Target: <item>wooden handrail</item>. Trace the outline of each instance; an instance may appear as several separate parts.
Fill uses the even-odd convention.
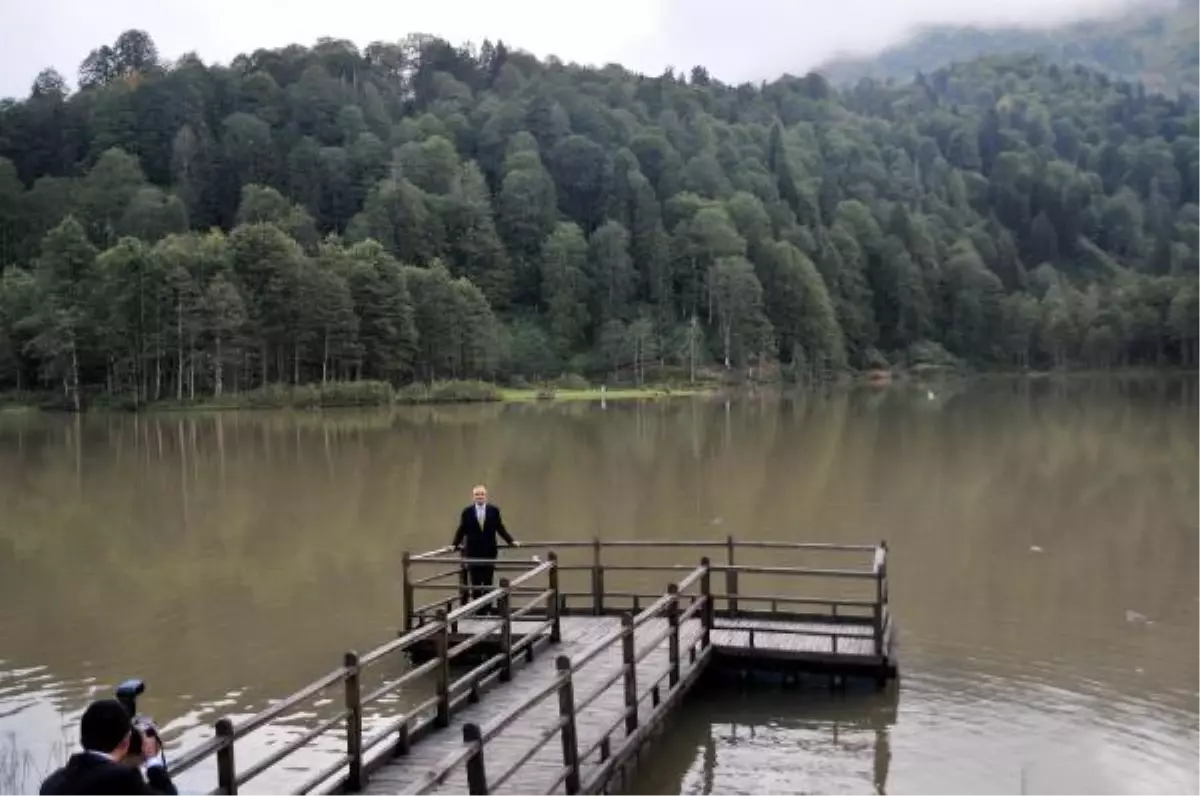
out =
[[[800,576],[842,578],[874,579],[876,575],[874,571],[820,568],[809,568],[782,566],[765,566],[727,565],[713,564],[711,568],[715,571],[735,572],[751,574],[793,575]]]
[[[676,540],[576,540],[524,542],[519,550],[539,549],[591,550],[590,559],[558,564],[556,572],[590,572],[590,587],[560,593],[564,600],[590,599],[590,613],[595,616],[614,612],[605,605],[613,600],[632,600],[636,612],[640,599],[656,597],[636,592],[608,590],[604,582],[612,575],[622,573],[691,571],[688,565],[606,561],[604,552],[623,549],[677,549],[690,547],[701,551],[725,547],[725,561],[712,565],[717,572],[724,571],[725,589],[724,600],[728,610],[736,614],[739,610],[739,582],[746,576],[762,575],[788,577],[880,579],[886,556],[886,540],[876,545],[755,540],[739,540],[730,535],[724,539]],[[527,568],[528,562],[518,558],[470,559],[443,555],[449,548],[438,549],[403,558],[404,583],[405,629],[410,629],[420,620],[427,621],[429,612],[440,606],[450,607],[456,601],[451,596],[415,607],[414,589],[421,588],[436,592],[458,592],[460,605],[467,603],[466,566],[476,563],[487,563],[500,570]],[[860,569],[856,567],[754,567],[736,564],[735,552],[739,547],[745,550],[761,549],[802,553],[871,554],[872,560]],[[457,585],[445,582],[445,578],[412,577],[410,569],[417,564],[435,565],[440,563],[458,564],[461,579]],[[886,599],[886,576],[882,576],[874,605]],[[873,619],[878,632],[877,646],[882,646],[882,617]],[[782,601],[766,600],[774,612]],[[573,612],[578,613],[581,606],[576,602]]]
[[[554,679],[482,728],[464,735],[464,748],[451,752],[419,779],[423,786],[418,792],[425,792],[424,784],[444,783],[454,769],[465,764],[468,770],[468,789],[471,794],[488,793],[501,785],[557,734],[563,738],[563,769],[554,787],[564,783],[567,793],[577,793],[581,789],[579,763],[606,742],[612,731],[623,723],[630,733],[637,728],[637,661],[647,653],[636,655],[634,651],[636,630],[652,618],[667,617],[667,629],[658,633],[647,649],[656,649],[665,640],[669,641],[667,670],[656,682],[654,688],[665,678],[673,689],[680,681],[680,625],[706,609],[712,599],[702,591],[708,582],[709,562],[705,559],[677,584],[671,583],[661,597],[636,616],[624,614],[621,628],[594,643],[572,660],[561,656],[556,662],[558,673]],[[560,714],[506,770],[489,783],[486,774],[486,749],[489,742],[554,693],[559,694]],[[575,729],[575,716],[588,707],[618,680],[624,680],[627,708],[603,739],[581,751]],[[621,664],[580,699],[575,696],[572,676],[617,644],[621,644]],[[698,584],[703,588],[685,611],[679,611],[681,590]],[[706,647],[710,642],[706,632],[701,641]]]
[[[347,653],[341,666],[236,725],[225,717],[216,721],[214,737],[172,756],[172,773],[181,773],[216,754],[219,792],[236,795],[238,788],[344,722],[346,750],[337,761],[299,788],[305,793],[344,770],[343,786],[353,791],[363,785],[364,754],[382,740],[378,735],[367,741],[362,734],[363,708],[412,681],[433,672],[438,672],[438,693],[425,707],[436,707],[438,724],[449,722],[451,696],[467,686],[476,687],[483,673],[479,667],[451,681],[448,662],[490,636],[493,628],[485,627],[453,646],[445,644],[450,626],[460,620],[474,616],[483,608],[498,604],[505,606],[505,617],[512,619],[511,588],[497,589],[450,612],[440,609],[436,619],[362,655]],[[344,686],[344,707],[239,773],[234,762],[234,743],[339,683]],[[410,651],[416,644],[436,640],[442,654],[365,694],[361,684],[361,671],[389,655]],[[540,575],[555,572],[555,558],[539,563],[523,562],[524,571],[510,585],[525,584]],[[558,600],[552,576],[552,588],[543,590],[517,611],[527,611],[540,602]],[[511,668],[511,658],[534,642],[537,638],[523,638],[518,644],[511,644],[507,666]],[[421,711],[413,710],[404,715],[389,731],[405,726]],[[412,586],[431,587],[427,580],[406,582],[406,597]],[[433,557],[405,556],[406,565]],[[497,655],[488,662],[499,665]],[[439,578],[457,572],[440,573]]]
[[[457,576],[460,573],[458,568],[448,569],[417,579],[410,581],[413,586],[417,586],[422,584],[429,583],[449,577]]]
[[[842,552],[873,552],[877,546],[872,544],[841,544],[775,541],[735,540],[735,546],[751,548],[764,548]],[[726,540],[601,540],[601,546],[607,548],[721,548],[727,545]],[[593,547],[594,540],[564,540],[550,541],[536,540],[522,542],[520,549],[536,548],[541,549],[564,549]]]
[[[503,568],[514,569],[524,568],[536,563],[526,560],[499,558],[471,558],[455,556],[436,556],[419,560],[413,559],[409,561],[414,564],[428,564],[432,563],[441,564],[461,564],[465,565],[476,564],[485,564],[499,569]]]
[[[448,768],[467,765],[470,792],[486,792],[502,783],[529,758],[525,756],[489,783],[484,754],[489,740],[535,705],[557,692],[562,713],[539,741],[538,749],[558,733],[563,740],[563,764],[559,781],[570,794],[580,789],[580,762],[601,749],[601,760],[611,760],[610,735],[624,723],[627,736],[641,732],[638,708],[648,697],[655,712],[661,706],[663,687],[670,695],[682,680],[682,652],[694,663],[711,650],[711,634],[722,616],[771,617],[779,605],[816,605],[831,609],[838,621],[866,624],[877,655],[887,656],[893,628],[888,603],[888,551],[886,541],[871,545],[736,540],[731,535],[722,540],[665,541],[597,539],[523,543],[521,550],[548,549],[547,560],[463,558],[448,547],[403,556],[404,630],[400,636],[360,656],[348,652],[341,666],[236,725],[225,717],[216,722],[213,737],[174,756],[172,771],[183,772],[215,754],[219,791],[230,794],[310,742],[345,723],[345,754],[301,789],[307,791],[337,776],[338,787],[354,790],[363,786],[369,773],[365,755],[390,736],[398,749],[408,750],[410,732],[447,725],[453,712],[491,683],[513,677],[514,661],[523,653],[533,654],[534,644],[561,639],[560,618],[568,597],[591,597],[590,614],[616,613],[605,599],[633,599],[633,611],[622,616],[622,626],[569,660],[550,684],[485,727],[464,732],[464,748],[450,756],[423,781],[429,788],[445,780]],[[341,682],[345,691],[343,708],[239,772],[234,764],[234,743]],[[765,576],[873,580],[873,599],[821,598],[739,592],[739,577]],[[862,567],[758,566],[735,562],[737,548],[871,554],[870,565]],[[393,720],[369,739],[363,737],[363,709],[405,685],[434,673],[437,694]],[[580,750],[573,717],[622,679],[627,705],[603,737]],[[704,558],[700,565],[605,562],[605,549],[690,548],[705,550],[724,549],[723,561]],[[361,672],[382,659],[432,642],[438,651],[432,659],[364,693]],[[605,590],[606,573],[678,573],[679,580],[663,593]],[[576,698],[572,675],[616,647],[623,663],[599,677],[600,686]],[[477,598],[470,598],[464,573],[476,562],[513,575]],[[486,641],[499,638],[499,650],[468,672],[451,679],[450,662]],[[648,683],[638,683],[638,662],[667,642],[667,666]],[[559,575],[563,572],[591,572],[591,591],[560,591]],[[751,632],[829,637],[836,651],[840,633],[763,627]],[[456,591],[460,594],[418,606],[413,597],[420,589]],[[580,563],[559,563],[555,547],[591,551]],[[700,639],[681,650],[681,627],[700,620]],[[739,612],[738,599],[745,603],[770,603],[771,614],[761,610]],[[665,627],[642,635],[647,621],[666,618]],[[459,634],[460,622],[477,617],[486,621],[469,624],[466,635]],[[724,593],[716,588],[711,576],[724,572]],[[413,569],[441,565],[442,569],[416,576]],[[533,586],[531,580],[546,575],[549,587]],[[871,609],[840,616],[837,608]],[[497,615],[483,617],[483,610],[495,608]],[[519,635],[513,630],[515,621],[523,621]],[[642,597],[650,603],[638,610]],[[444,582],[458,574],[458,583]]]

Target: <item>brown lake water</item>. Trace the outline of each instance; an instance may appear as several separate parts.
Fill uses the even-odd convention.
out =
[[[899,626],[902,676],[897,692],[727,691],[686,703],[639,776],[639,793],[941,792],[1197,792],[1200,788],[1198,664],[1198,397],[1196,376],[1127,379],[989,380],[934,389],[897,388],[785,399],[765,395],[636,403],[419,407],[377,411],[59,416],[0,413],[0,751],[0,760],[22,760],[0,777],[0,791],[35,793],[42,775],[75,744],[75,721],[88,700],[133,675],[148,682],[143,704],[175,748],[205,739],[218,716],[243,717],[336,667],[345,649],[365,650],[394,636],[400,621],[399,555],[446,544],[474,482],[487,482],[512,531],[522,538],[749,538],[890,544],[891,604]],[[312,715],[298,714],[258,740],[258,752],[302,730]],[[296,772],[283,769],[256,782],[256,792],[286,788]],[[187,791],[209,787],[210,768],[181,777]],[[256,746],[239,747],[239,766],[252,762]],[[297,766],[320,759],[319,749],[296,757]]]

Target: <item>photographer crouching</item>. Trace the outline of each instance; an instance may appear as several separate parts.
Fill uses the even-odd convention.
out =
[[[167,772],[158,734],[152,723],[137,716],[134,700],[144,687],[137,680],[124,683],[117,690],[117,699],[103,699],[91,703],[81,717],[80,738],[83,751],[73,754],[66,765],[55,771],[43,782],[40,793],[47,796],[54,794],[164,794],[176,796],[177,791]]]

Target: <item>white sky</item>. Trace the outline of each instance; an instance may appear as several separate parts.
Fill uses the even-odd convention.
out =
[[[374,40],[398,40],[412,32],[432,33],[455,43],[502,39],[513,47],[583,63],[619,62],[639,71],[656,74],[669,64],[680,70],[703,63],[715,77],[728,81],[770,79],[785,71],[802,73],[838,51],[871,51],[895,42],[916,26],[938,22],[1050,24],[1131,5],[1140,0],[606,0],[597,4],[557,0],[247,0],[0,0],[0,96],[25,96],[35,75],[43,67],[54,66],[74,85],[78,65],[92,48],[114,41],[123,30],[140,27],[153,37],[163,57],[174,58],[193,49],[207,62],[227,63],[239,53],[296,43],[308,45],[323,35],[348,39],[362,47]]]

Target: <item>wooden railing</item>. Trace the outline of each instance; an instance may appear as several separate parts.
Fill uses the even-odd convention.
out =
[[[352,651],[345,653],[341,666],[300,690],[238,724],[225,717],[215,721],[212,739],[172,756],[170,770],[175,776],[215,756],[218,786],[211,793],[236,794],[240,787],[317,739],[339,729],[344,730],[345,752],[294,790],[298,793],[309,793],[324,783],[326,792],[332,789],[360,790],[370,770],[393,755],[407,752],[409,745],[434,728],[448,726],[451,715],[478,698],[481,690],[510,677],[514,664],[523,656],[531,660],[538,642],[555,642],[560,636],[556,562],[552,554],[543,562],[523,565],[521,573],[497,589],[452,610],[443,605],[422,626],[361,656]],[[285,745],[240,770],[236,764],[235,743],[339,685],[343,686],[342,707]],[[364,737],[363,709],[431,674],[435,680],[434,694]],[[364,694],[362,672],[383,661],[395,659],[432,640],[438,652],[426,662]],[[452,680],[450,664],[494,634],[498,624],[505,642],[499,652]],[[539,623],[534,632],[512,641],[511,623],[539,610]],[[483,626],[467,638],[452,637],[461,620],[482,619]],[[482,615],[484,609],[494,610],[496,615]],[[525,598],[523,603],[514,606],[514,598]],[[534,582],[545,577],[544,586]]]
[[[559,557],[557,569],[565,581],[559,590],[559,615],[618,615],[626,611],[639,612],[644,603],[658,599],[659,592],[610,588],[621,574],[690,572],[692,565],[629,562],[630,554],[642,551],[690,549],[706,555],[723,553],[724,562],[714,561],[710,568],[724,587],[712,594],[718,619],[784,619],[871,625],[875,654],[886,657],[891,643],[892,629],[888,595],[887,544],[835,544],[738,540],[729,535],[725,540],[665,541],[638,540],[538,541],[524,543],[516,554],[526,556],[542,551]],[[468,602],[467,565],[475,562],[458,557],[449,546],[402,558],[402,572],[406,629],[414,629],[431,620],[438,609]],[[779,557],[834,556],[854,562],[846,566],[755,565],[740,563],[753,550]],[[813,595],[794,590],[795,584],[841,581],[858,586],[848,595]],[[492,562],[500,572],[530,566],[528,561],[500,558]],[[795,629],[781,632],[830,638],[836,652],[838,632]],[[787,583],[784,593],[746,587],[763,580]],[[615,561],[605,553],[624,552],[627,560]],[[425,591],[438,595],[423,602]]]
[[[626,612],[621,615],[621,627],[573,658],[563,655],[556,659],[557,676],[542,688],[483,727],[471,722],[463,725],[463,748],[453,751],[420,778],[412,792],[424,794],[444,783],[455,771],[465,768],[469,794],[489,794],[502,786],[557,736],[561,741],[561,766],[554,780],[538,785],[554,793],[561,785],[568,794],[596,792],[613,770],[637,751],[643,735],[660,722],[688,681],[683,677],[681,628],[694,618],[701,622],[701,631],[687,648],[690,671],[699,672],[710,653],[713,618],[709,561],[705,560],[677,583],[673,583],[651,604],[636,615]],[[487,746],[520,720],[557,695],[555,719],[547,723],[522,753],[508,756],[500,773],[488,770]],[[581,740],[576,721],[620,680],[622,684],[624,708],[610,715],[610,722],[596,737]],[[666,640],[668,653],[662,666],[643,683],[638,665],[650,654],[660,649]],[[619,651],[620,664],[605,668],[605,653]],[[583,671],[587,670],[587,691],[581,695],[575,692]],[[650,621],[665,618],[665,627],[652,633]],[[651,708],[644,721],[642,707],[648,700]],[[613,737],[619,737],[619,744],[614,749]]]
[[[344,734],[344,752],[293,790],[299,793],[360,790],[374,769],[403,753],[428,732],[448,725],[452,716],[494,683],[509,680],[522,658],[532,660],[537,648],[560,641],[563,614],[621,615],[622,627],[572,659],[560,657],[557,677],[529,699],[486,727],[465,726],[463,748],[428,773],[422,788],[431,788],[465,764],[472,793],[486,793],[498,787],[557,734],[562,739],[563,769],[558,781],[570,792],[589,790],[631,751],[630,738],[660,720],[680,684],[681,625],[699,619],[701,632],[687,654],[701,666],[712,651],[711,633],[740,618],[818,619],[828,622],[870,624],[876,655],[887,657],[893,628],[888,604],[887,546],[738,541],[730,537],[721,541],[673,542],[632,541],[532,542],[522,545],[522,556],[544,550],[544,560],[490,560],[501,576],[495,589],[472,601],[464,587],[465,567],[476,562],[453,555],[448,547],[402,558],[404,630],[401,636],[363,655],[348,651],[337,669],[245,720],[217,719],[210,740],[171,756],[171,774],[179,774],[215,757],[217,786],[211,793],[237,794],[239,788],[318,739],[334,733]],[[281,747],[239,769],[234,755],[237,742],[294,712],[339,685],[342,691],[339,709]],[[486,771],[486,745],[504,729],[556,693],[559,700],[559,716],[523,757],[498,774]],[[625,710],[604,735],[583,748],[575,732],[574,716],[586,709],[619,680],[624,680]],[[865,596],[795,596],[789,586],[784,593],[746,589],[747,581],[760,579],[847,581],[874,587]],[[606,562],[604,552],[616,549],[688,548],[725,552],[723,563],[704,557],[699,565]],[[364,710],[426,676],[435,680],[432,695],[364,735]],[[867,568],[736,564],[751,549],[791,555],[872,556]],[[429,645],[436,651],[429,659],[372,689],[365,689],[363,673],[385,661],[395,661]],[[606,589],[606,583],[630,573],[679,573],[683,578],[664,592]],[[574,689],[579,672],[619,645],[623,660],[589,693],[577,698]],[[668,640],[667,667],[648,682],[639,680],[637,662]],[[837,632],[794,628],[756,630],[832,637],[836,653]],[[494,649],[483,661],[472,655],[466,672],[452,678],[451,664],[468,662],[467,652]],[[573,590],[559,581],[573,574],[586,577],[588,587]],[[651,619],[668,620],[651,641],[637,646],[650,632]],[[558,550],[586,556],[581,562],[560,562]],[[641,722],[638,706],[650,700],[650,717]],[[613,750],[612,737],[624,726],[622,745]],[[417,595],[427,591],[442,595],[420,604]],[[596,756],[585,782],[580,766]],[[794,606],[820,613],[780,610]]]

